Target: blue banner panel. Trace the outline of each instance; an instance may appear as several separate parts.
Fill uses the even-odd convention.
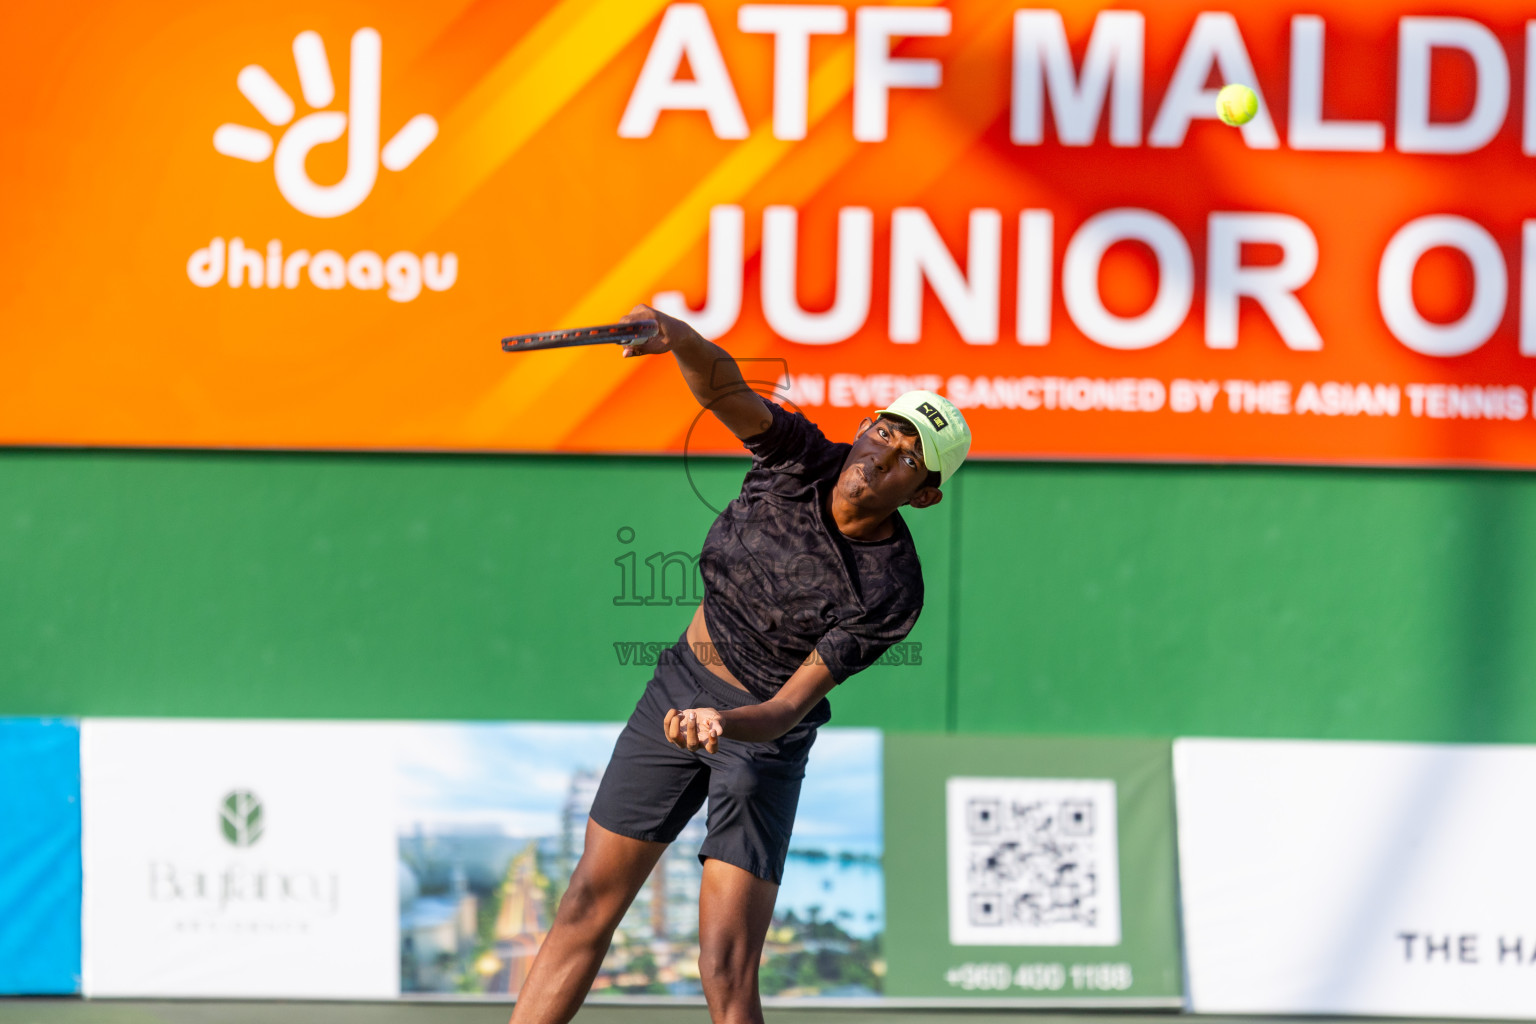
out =
[[[72,994],[80,991],[81,953],[81,841],[79,727],[77,721],[62,719],[0,719],[0,862],[0,994]]]

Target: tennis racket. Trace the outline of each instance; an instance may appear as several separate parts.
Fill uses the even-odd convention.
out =
[[[504,352],[519,352],[600,344],[637,344],[657,335],[659,326],[654,319],[534,333],[503,338],[501,344]]]

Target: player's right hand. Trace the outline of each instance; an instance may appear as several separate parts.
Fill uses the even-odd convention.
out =
[[[723,727],[718,710],[711,708],[694,708],[680,711],[675,709],[668,710],[664,720],[664,732],[668,741],[674,745],[691,752],[702,748],[711,753],[717,752],[719,739],[723,733]]]
[[[638,355],[658,354],[670,351],[679,342],[687,342],[699,338],[696,332],[682,320],[672,317],[641,303],[619,319],[625,323],[641,320],[655,320],[658,326],[658,334],[638,344],[623,346],[623,358]]]

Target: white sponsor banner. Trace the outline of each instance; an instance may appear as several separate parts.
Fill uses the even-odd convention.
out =
[[[1191,1009],[1198,1012],[1536,1018],[1536,872],[1530,867],[1536,827],[1530,804],[1536,789],[1536,748],[1436,746],[1366,743],[1182,739],[1174,747],[1181,882]]]
[[[186,997],[391,998],[397,995],[399,970],[397,854],[394,831],[394,777],[390,737],[397,727],[369,723],[122,720],[86,719],[81,728],[83,859],[83,991],[93,997]]]

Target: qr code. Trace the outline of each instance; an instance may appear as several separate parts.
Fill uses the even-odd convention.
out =
[[[1116,797],[1113,780],[952,778],[947,781],[947,822],[950,941],[952,945],[1111,946],[1120,944],[1120,921]]]

